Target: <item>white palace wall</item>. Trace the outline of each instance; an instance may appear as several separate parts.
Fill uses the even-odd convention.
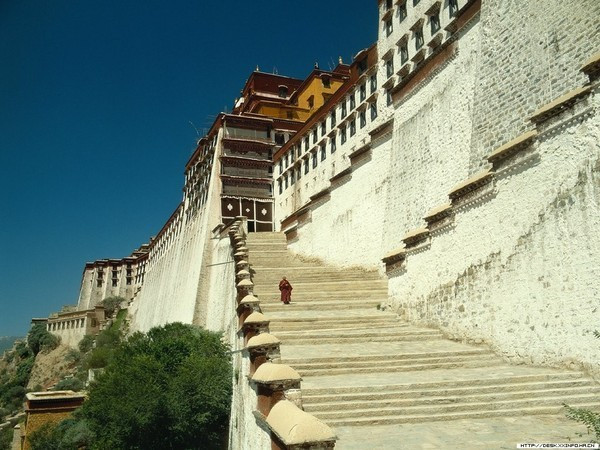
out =
[[[385,305],[413,323],[440,328],[453,339],[487,343],[509,360],[584,368],[599,376],[600,345],[593,335],[600,320],[598,269],[600,265],[600,209],[600,132],[598,84],[590,96],[537,125],[538,138],[512,162],[502,166],[476,201],[457,206],[451,224],[435,232],[414,250],[408,250],[403,264],[389,273],[389,301]],[[372,140],[372,149],[360,157],[348,175],[332,183],[329,193],[313,203],[287,230],[289,247],[297,253],[341,266],[379,267],[383,273],[382,257],[404,246],[405,233],[427,225],[423,218],[433,208],[448,202],[451,189],[489,164],[485,158],[494,150],[536,126],[528,120],[534,111],[565,93],[586,84],[587,78],[580,70],[583,63],[600,49],[600,33],[594,23],[600,12],[600,4],[587,0],[572,5],[554,1],[542,8],[533,8],[533,2],[482,2],[481,11],[460,31],[454,55],[407,93],[395,96],[392,135]]]

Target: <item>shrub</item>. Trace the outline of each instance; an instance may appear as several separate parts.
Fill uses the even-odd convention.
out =
[[[81,391],[84,387],[84,383],[80,379],[73,377],[69,377],[71,378],[66,378],[58,382],[55,386],[53,390],[64,390]]]
[[[4,450],[6,449],[7,450],[11,448],[13,432],[13,428],[11,427],[7,427],[5,428],[0,430],[0,449]]]
[[[120,305],[121,303],[126,301],[126,299],[122,297],[116,296],[108,297],[102,300],[101,305],[104,307],[107,318],[108,317],[112,316],[115,311]]]
[[[44,324],[38,323],[34,324],[29,332],[27,339],[27,344],[35,356],[42,350],[52,350],[58,346],[60,342],[59,338],[48,332]]]
[[[66,355],[65,356],[65,361],[70,364],[78,363],[81,359],[81,353],[77,350],[73,349],[69,349]]]
[[[147,334],[137,333],[118,346],[106,369],[90,387],[88,400],[83,405],[80,416],[88,421],[90,428],[104,448],[137,448],[152,449],[175,448],[220,448],[227,429],[231,392],[231,366],[226,346],[221,343],[219,335],[187,325],[179,324],[170,324],[163,327],[151,329]]]
[[[79,342],[78,347],[80,352],[82,353],[86,353],[90,351],[93,347],[95,340],[94,336],[88,335],[87,335]]]

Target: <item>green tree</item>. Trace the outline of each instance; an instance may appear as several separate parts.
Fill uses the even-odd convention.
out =
[[[92,447],[98,449],[121,448],[140,449],[221,448],[228,422],[231,392],[231,365],[226,346],[222,344],[219,335],[192,326],[176,323],[152,329],[146,334],[136,333],[118,347],[104,371],[90,387],[89,397],[81,409],[81,417],[87,421],[96,438]]]
[[[115,311],[120,305],[122,303],[126,301],[126,299],[122,297],[118,296],[111,296],[113,297],[108,297],[102,300],[101,304],[104,308],[107,317],[111,317]]]
[[[28,333],[27,342],[28,347],[29,347],[35,356],[42,350],[51,350],[57,347],[60,342],[59,338],[48,332],[45,325],[40,323],[35,323]]]

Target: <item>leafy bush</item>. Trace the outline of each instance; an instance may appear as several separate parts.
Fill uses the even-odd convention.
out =
[[[11,448],[13,433],[13,428],[11,427],[7,427],[5,428],[0,430],[0,449],[3,450],[8,450]]]
[[[108,297],[102,300],[101,305],[104,307],[107,318],[108,317],[112,316],[115,311],[120,305],[121,303],[126,301],[126,299],[122,297],[116,296]]]
[[[80,379],[73,377],[69,377],[71,378],[66,378],[58,382],[55,386],[53,390],[64,390],[81,391],[84,387],[84,383]]]
[[[78,363],[81,359],[81,353],[77,350],[73,349],[69,349],[66,355],[65,356],[65,361],[70,364]]]
[[[82,353],[86,353],[90,351],[93,347],[95,340],[94,336],[90,335],[87,335],[79,342],[78,347],[80,352]]]
[[[179,324],[170,324],[163,327],[151,329],[147,334],[137,333],[118,346],[106,369],[90,387],[89,397],[82,407],[80,416],[88,421],[91,430],[97,438],[92,448],[137,448],[152,449],[175,448],[220,448],[227,429],[231,391],[231,368],[227,348],[221,343],[219,335],[187,325]]]
[[[579,422],[583,424],[588,428],[588,432],[593,432],[595,435],[595,442],[600,442],[600,414],[583,408],[576,408],[565,405],[567,409],[567,413],[566,414],[568,418]]]
[[[40,323],[34,324],[29,332],[27,339],[27,344],[35,356],[42,350],[52,350],[58,346],[60,342],[59,338],[48,332],[45,325]]]
[[[46,423],[33,432],[28,438],[31,450],[76,450],[80,448],[90,446],[93,440],[93,436],[85,420],[74,418],[69,418],[57,423]]]

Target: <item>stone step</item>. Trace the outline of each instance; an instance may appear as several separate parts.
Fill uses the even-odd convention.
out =
[[[349,410],[323,411],[310,411],[314,416],[328,423],[342,419],[352,419],[356,417],[383,418],[391,416],[399,417],[408,416],[434,417],[438,415],[467,412],[472,413],[500,410],[517,410],[530,408],[555,407],[564,410],[563,403],[575,406],[582,404],[600,404],[598,397],[592,394],[577,394],[565,396],[561,395],[544,397],[535,395],[524,398],[518,398],[494,401],[490,400],[478,402],[462,402],[459,398],[458,403],[449,404],[441,403],[424,405],[391,407],[380,407],[376,404],[371,408],[365,408]]]
[[[434,412],[430,414],[407,414],[403,415],[399,414],[394,415],[377,417],[363,416],[358,412],[356,412],[356,417],[351,418],[322,420],[331,427],[378,425],[409,423],[418,423],[467,419],[476,419],[494,417],[518,417],[532,415],[564,415],[565,408],[560,405],[547,405],[543,406],[533,406],[502,409],[498,408],[480,409],[476,411],[446,412]],[[572,402],[571,405],[583,408],[587,408],[596,409],[600,407],[600,402],[588,399],[586,402]]]
[[[376,331],[350,335],[343,334],[327,336],[288,336],[282,333],[277,333],[276,337],[283,343],[298,345],[312,344],[319,345],[335,343],[338,344],[364,342],[416,341],[426,339],[441,339],[443,335],[437,331],[430,330],[419,332],[405,332],[401,331],[391,332],[378,332]],[[371,373],[374,369],[370,368]]]
[[[324,367],[320,368],[304,369],[294,367],[302,377],[336,375],[347,374],[372,373],[375,366],[379,372],[392,373],[409,372],[439,369],[474,368],[481,367],[491,367],[502,364],[502,361],[494,355],[481,356],[468,358],[448,358],[447,360],[433,361],[424,361],[380,362],[375,365],[371,363],[368,365],[361,364],[336,368],[330,368]]]
[[[449,404],[456,405],[463,403],[488,403],[518,399],[545,398],[550,397],[555,398],[560,396],[564,397],[599,394],[600,387],[593,387],[587,386],[571,387],[563,386],[554,388],[534,389],[522,389],[505,392],[492,391],[485,393],[472,393],[452,396],[448,395],[405,398],[394,398],[344,401],[314,402],[303,400],[304,411],[311,412],[347,411],[360,409],[364,411],[368,409],[378,408],[396,408],[428,405],[445,405]]]
[[[291,294],[292,300],[331,301],[339,299],[358,301],[371,302],[376,301],[380,303],[387,300],[387,291],[379,290],[339,290],[333,293],[322,291],[312,291],[298,290],[294,289]],[[260,286],[254,286],[254,295],[263,300],[269,299],[274,300],[279,299],[282,294],[278,291],[268,291]]]
[[[356,329],[372,328],[377,326],[397,326],[406,327],[409,325],[400,323],[395,317],[386,317],[366,319],[339,320],[319,321],[297,321],[283,322],[271,318],[270,331],[277,331],[327,330]]]
[[[356,275],[356,276],[343,274],[339,275],[329,275],[321,273],[316,273],[312,274],[288,272],[271,275],[258,274],[251,271],[251,279],[256,284],[264,284],[278,286],[279,281],[285,276],[295,288],[295,284],[322,283],[326,283],[330,282],[334,279],[340,282],[369,282],[380,283],[382,287],[387,287],[386,283],[374,277],[370,279]]]
[[[477,394],[529,391],[534,391],[550,389],[573,388],[582,387],[586,389],[592,387],[596,389],[597,385],[592,381],[585,378],[578,379],[564,379],[540,381],[520,381],[497,384],[456,387],[451,387],[432,389],[419,389],[417,385],[410,389],[396,389],[391,385],[389,390],[378,392],[358,392],[342,394],[319,394],[313,395],[303,389],[303,404],[318,404],[344,402],[385,401],[396,398],[404,399],[449,396],[465,396]]]
[[[343,395],[384,393],[393,392],[408,392],[415,389],[422,390],[464,388],[475,388],[481,386],[494,386],[510,384],[557,381],[590,380],[581,372],[560,372],[550,371],[540,372],[524,375],[514,375],[495,377],[493,371],[486,371],[487,376],[479,370],[461,371],[449,375],[445,373],[444,379],[426,382],[420,375],[418,382],[369,384],[363,383],[354,385],[340,386],[341,380],[335,380],[335,386],[321,387],[302,387],[303,396],[330,395]],[[368,382],[372,380],[359,380],[359,383],[364,381]]]
[[[387,354],[366,355],[354,356],[327,357],[307,358],[302,359],[298,358],[292,359],[286,358],[282,359],[282,363],[301,369],[325,366],[330,367],[344,367],[344,365],[351,365],[363,363],[367,364],[391,362],[412,361],[424,361],[426,360],[435,362],[440,361],[446,358],[463,357],[471,357],[495,355],[484,349],[477,349],[464,351],[425,353]]]
[[[270,313],[277,314],[287,311],[295,311],[293,310],[308,311],[322,309],[322,310],[359,309],[364,309],[370,312],[376,310],[383,300],[342,299],[333,300],[329,299],[323,299],[319,301],[300,299],[292,296],[292,302],[288,305],[275,301],[263,302],[259,305],[264,314]]]

